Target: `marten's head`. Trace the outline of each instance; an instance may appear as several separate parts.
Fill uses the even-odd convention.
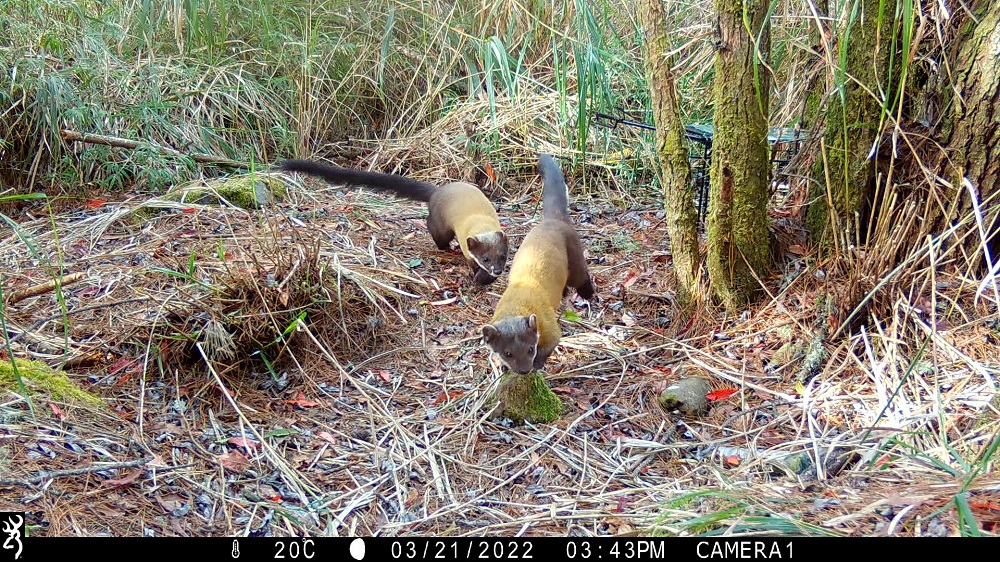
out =
[[[501,231],[480,234],[476,236],[467,238],[466,243],[470,254],[477,265],[481,269],[495,278],[502,274],[506,265],[508,252],[508,243],[506,235]]]
[[[532,372],[537,350],[539,336],[537,328],[537,317],[533,314],[529,316],[516,316],[503,319],[493,324],[483,325],[482,332],[484,340],[514,372],[521,374],[527,374]]]

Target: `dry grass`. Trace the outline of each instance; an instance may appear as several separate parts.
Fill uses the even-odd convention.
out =
[[[564,323],[564,343],[551,362],[548,379],[569,410],[553,425],[517,427],[491,420],[484,407],[501,369],[477,337],[505,283],[483,290],[470,286],[458,255],[436,251],[424,230],[421,207],[354,190],[340,191],[311,183],[280,208],[252,213],[232,208],[184,206],[135,224],[122,212],[144,204],[130,200],[95,210],[67,210],[44,220],[21,220],[22,234],[42,256],[60,256],[65,272],[85,272],[86,280],[62,290],[69,314],[64,328],[59,302],[50,293],[4,307],[16,355],[69,363],[74,380],[109,403],[108,411],[94,412],[34,395],[34,416],[15,388],[0,404],[1,509],[18,509],[24,500],[40,535],[239,535],[264,526],[272,534],[582,535],[648,531],[689,534],[715,527],[763,532],[858,535],[957,532],[955,497],[964,491],[986,530],[997,515],[986,507],[1000,492],[992,461],[979,458],[999,431],[994,389],[1000,363],[996,327],[975,319],[995,316],[996,303],[971,298],[975,283],[939,266],[930,284],[911,271],[912,292],[902,283],[877,291],[862,329],[835,342],[821,374],[797,384],[798,359],[779,364],[777,351],[788,341],[809,341],[816,297],[838,284],[835,267],[824,281],[805,269],[806,258],[789,251],[786,262],[791,282],[741,320],[708,308],[692,318],[676,317],[659,216],[653,207],[615,208],[606,202],[581,200],[573,211],[592,258],[600,298],[589,307],[568,303],[582,319]],[[739,389],[703,419],[681,419],[660,409],[654,391],[685,373],[707,375],[715,387]],[[32,257],[24,238],[13,235],[0,242],[0,257],[13,268],[3,292],[48,279],[45,263]],[[503,213],[515,247],[536,218],[537,181],[504,187],[528,195]],[[780,459],[803,454],[821,460],[820,471],[788,472]],[[28,482],[40,472],[80,467],[93,471]],[[106,465],[140,460],[142,467]],[[265,346],[268,364],[253,352]]]

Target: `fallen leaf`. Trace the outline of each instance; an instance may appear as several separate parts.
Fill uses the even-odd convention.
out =
[[[291,405],[298,406],[302,408],[308,408],[318,406],[320,405],[320,403],[312,400],[307,400],[303,392],[299,391],[293,400],[285,400],[284,402]]]
[[[107,201],[103,199],[95,199],[88,201],[84,202],[82,206],[86,208],[94,209],[99,208],[107,203]]]
[[[970,501],[969,503],[970,507],[977,509],[1000,511],[1000,503],[988,501]]]
[[[235,437],[228,440],[228,443],[239,447],[243,447],[250,452],[256,452],[256,450],[259,445],[259,443],[253,440],[251,440],[245,437]]]
[[[619,513],[623,513],[625,509],[626,503],[626,496],[619,496],[617,500],[616,510],[615,511]]]
[[[127,475],[119,479],[110,479],[103,481],[106,485],[114,487],[121,487],[129,485],[135,482],[144,471],[140,469],[134,469]]]
[[[455,400],[455,399],[459,398],[465,394],[465,391],[461,390],[458,390],[440,394],[434,402],[434,405],[439,405],[447,401]]]
[[[797,244],[793,244],[788,247],[787,250],[790,253],[800,256],[807,254],[807,250],[804,246]]]
[[[157,497],[156,500],[163,509],[168,512],[173,512],[184,507],[188,501],[183,496],[173,493],[161,497]]]
[[[391,378],[391,374],[386,370],[378,370],[373,373],[376,374],[385,382],[390,382]],[[373,371],[369,371],[370,373]]]
[[[49,402],[49,405],[54,414],[60,421],[64,421],[65,417],[63,413],[59,407],[55,404]]]
[[[220,456],[219,459],[220,464],[225,468],[235,472],[243,472],[249,467],[250,463],[248,459],[238,452],[230,452]]]
[[[497,179],[494,171],[491,165],[488,162],[485,166],[485,173],[490,179],[493,183],[497,183]]]
[[[182,208],[182,213],[190,214],[195,213],[198,211],[194,208],[184,208],[183,210]]]
[[[721,389],[715,390],[707,394],[706,398],[711,401],[719,401],[724,400],[732,395],[737,392],[737,389],[730,388]]]
[[[735,467],[741,465],[741,458],[737,455],[732,455],[724,457],[724,461],[727,465]]]
[[[115,374],[120,371],[128,367],[136,362],[136,359],[125,356],[120,358],[112,363],[108,368],[108,374]]]
[[[317,436],[330,444],[335,446],[338,445],[338,441],[334,437],[333,435],[326,431],[317,432]]]
[[[630,270],[622,282],[622,287],[627,288],[634,284],[638,279],[638,272],[635,270]]]

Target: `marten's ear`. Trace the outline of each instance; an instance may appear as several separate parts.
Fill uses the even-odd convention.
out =
[[[529,330],[533,331],[537,330],[537,319],[535,314],[531,314],[527,319],[526,323]]]
[[[470,252],[478,252],[480,249],[482,244],[481,244],[480,240],[475,237],[467,237],[466,244]]]
[[[494,341],[499,337],[499,332],[492,324],[487,324],[482,327],[481,331],[484,341],[488,344]]]

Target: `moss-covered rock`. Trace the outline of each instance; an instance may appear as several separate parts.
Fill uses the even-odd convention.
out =
[[[165,195],[165,199],[181,202],[201,204],[222,204],[223,200],[228,203],[246,209],[257,209],[271,205],[288,194],[285,185],[279,178],[258,174],[251,174],[241,176],[231,177],[207,181],[204,187],[188,187],[172,190]]]
[[[76,402],[95,407],[106,407],[105,402],[100,398],[83,390],[67,377],[65,373],[54,370],[43,362],[18,359],[0,361],[0,389],[6,389],[19,390],[18,376],[29,391],[33,391],[51,396],[55,399]]]
[[[498,404],[495,415],[502,418],[508,418],[520,425],[526,421],[533,423],[548,423],[557,420],[563,411],[563,405],[559,398],[552,392],[541,373],[533,372],[527,375],[508,374],[504,376],[498,388],[494,404]]]
[[[679,411],[682,415],[695,417],[704,415],[709,410],[710,404],[706,396],[713,390],[708,380],[701,377],[690,377],[681,379],[667,387],[658,397],[660,404],[669,411]]]

